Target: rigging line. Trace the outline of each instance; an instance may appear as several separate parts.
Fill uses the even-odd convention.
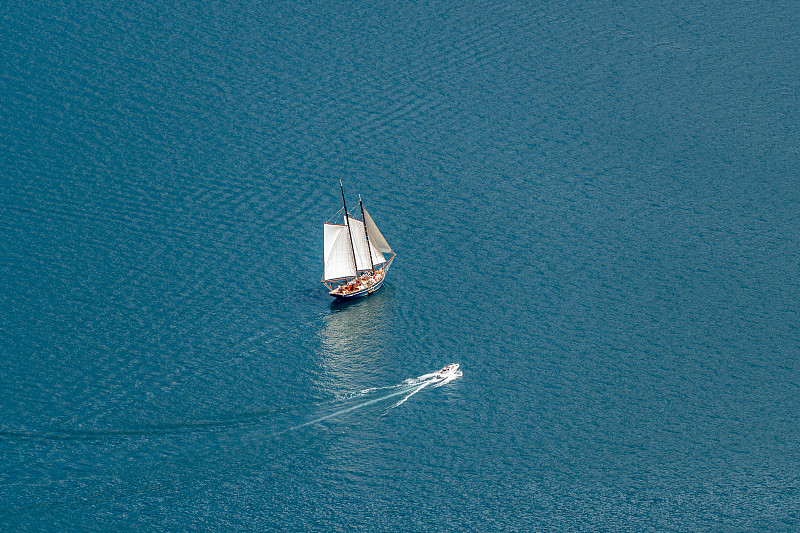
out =
[[[364,234],[367,246],[367,250],[370,260],[370,266],[371,264],[370,272],[374,272],[375,268],[372,258],[372,253],[369,239],[368,232],[361,195],[359,193],[359,205],[361,209],[362,221],[364,230]]]
[[[353,262],[353,266],[355,273],[354,280],[358,275],[358,265],[356,257],[355,252],[351,228],[350,226],[348,213],[347,211],[345,197],[341,180],[340,181],[340,187],[342,196],[344,213],[344,218],[350,240],[350,246],[352,254]]]
[[[344,207],[342,207],[332,216],[325,222],[327,223],[331,223],[331,221],[337,219],[344,209]]]

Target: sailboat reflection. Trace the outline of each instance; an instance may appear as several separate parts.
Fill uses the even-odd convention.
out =
[[[319,334],[321,343],[320,350],[320,364],[323,370],[321,387],[328,390],[349,390],[374,380],[375,373],[384,366],[383,349],[387,323],[385,319],[389,314],[388,309],[394,297],[394,288],[387,284],[382,291],[377,292],[367,299],[337,302],[331,304],[331,313],[323,317],[323,326]]]

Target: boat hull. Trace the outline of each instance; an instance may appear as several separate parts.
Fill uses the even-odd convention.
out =
[[[338,293],[338,288],[330,291],[329,295],[334,297],[338,301],[351,300],[367,296],[376,291],[381,287],[386,278],[386,276],[394,258],[394,254],[384,265],[380,270],[384,273],[374,284],[359,290],[345,294]]]
[[[359,291],[354,292],[344,295],[329,293],[330,295],[335,297],[338,300],[350,300],[359,298],[367,296],[380,288],[385,280],[385,276],[373,285],[369,287]]]

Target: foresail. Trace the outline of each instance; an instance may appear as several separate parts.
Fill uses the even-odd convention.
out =
[[[353,276],[356,274],[347,226],[334,224],[324,224],[324,280],[330,280],[343,278]]]
[[[370,240],[369,252],[363,222],[352,217],[348,217],[353,238],[354,248],[358,270],[369,270],[373,265],[382,264],[385,260],[382,254],[374,247]],[[370,263],[370,255],[371,250],[372,260]]]
[[[393,253],[391,248],[381,233],[366,209],[363,209],[368,234],[371,247],[385,253]]]

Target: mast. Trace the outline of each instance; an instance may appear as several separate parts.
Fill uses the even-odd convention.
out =
[[[368,233],[366,225],[366,220],[364,216],[364,212],[362,200],[359,194],[359,205],[361,210],[363,226],[364,226],[364,230],[367,247],[368,254],[370,258],[371,272],[374,273],[374,262],[373,264],[371,249],[369,241]]]
[[[350,238],[351,249],[353,260],[354,269],[355,271],[354,278],[358,278],[358,266],[355,254],[352,234],[351,229],[349,223],[349,217],[346,205],[342,182],[340,181],[340,186],[342,195],[344,210],[344,216],[348,231],[348,234]]]

